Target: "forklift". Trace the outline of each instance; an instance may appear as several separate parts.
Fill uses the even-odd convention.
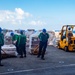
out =
[[[64,25],[62,28],[60,34],[59,32],[60,37],[60,41],[59,39],[57,46],[59,49],[62,49],[66,51],[66,52],[69,51],[75,51],[75,38],[74,34],[75,30],[75,25]]]

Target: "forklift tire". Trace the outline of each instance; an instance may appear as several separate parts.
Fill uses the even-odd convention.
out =
[[[65,45],[64,49],[67,53],[68,51],[68,47],[66,46]]]

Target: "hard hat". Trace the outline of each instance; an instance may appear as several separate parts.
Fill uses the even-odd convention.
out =
[[[0,26],[0,32],[2,32],[2,28]]]
[[[12,31],[10,35],[13,36],[14,34]]]
[[[68,29],[69,30],[71,30],[70,26]]]
[[[42,32],[46,33],[46,29],[43,29]]]
[[[23,30],[20,30],[20,34],[23,34]]]

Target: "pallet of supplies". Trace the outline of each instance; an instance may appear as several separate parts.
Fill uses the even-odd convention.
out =
[[[2,58],[15,57],[17,56],[16,47],[15,46],[11,44],[12,45],[6,45],[2,46],[1,55],[2,53]]]

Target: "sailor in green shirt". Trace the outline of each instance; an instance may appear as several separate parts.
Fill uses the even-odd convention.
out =
[[[19,43],[18,45],[19,41],[19,36],[21,36],[13,33],[13,32],[11,33],[12,39],[12,43],[16,46],[16,50],[19,56],[20,53],[19,50]]]
[[[40,57],[41,55],[41,59],[44,60],[44,56],[46,51],[48,39],[49,37],[49,35],[46,31],[46,29],[44,29],[43,28],[42,33],[40,33],[38,37],[40,41],[39,45],[39,49],[38,56],[36,57]]]
[[[26,36],[24,35],[22,30],[21,29],[20,34],[21,34],[19,40],[20,53],[20,58],[23,58],[23,54],[25,58],[26,56]]]
[[[4,66],[1,64],[1,48],[4,44],[4,36],[2,32],[2,29],[0,27],[0,66]]]

